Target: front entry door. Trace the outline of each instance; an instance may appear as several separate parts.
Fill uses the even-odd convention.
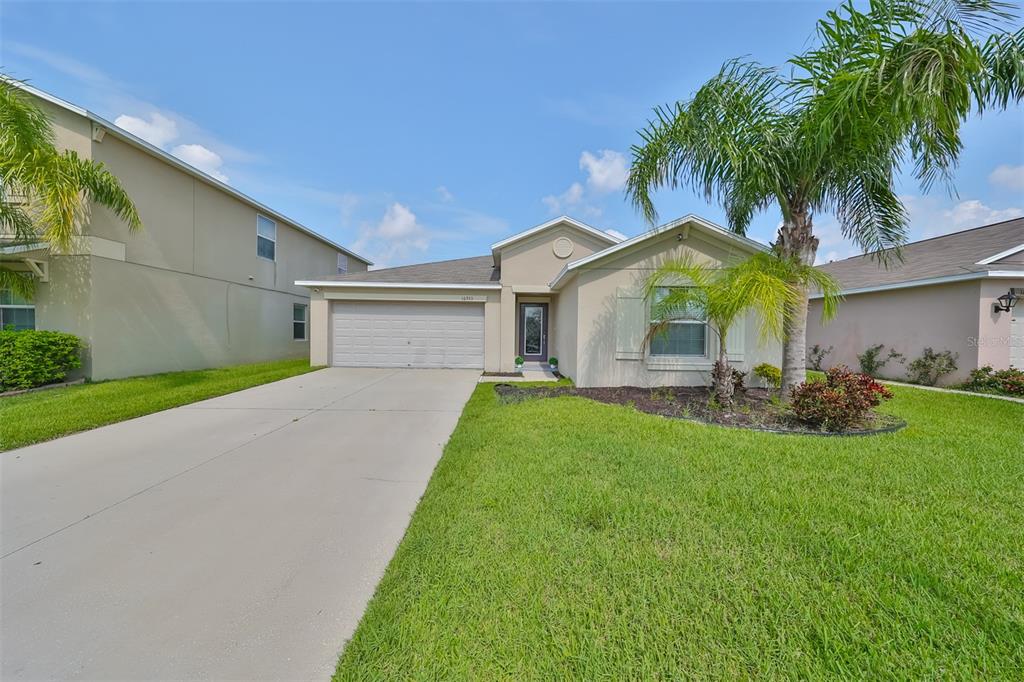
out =
[[[519,323],[520,334],[519,353],[527,361],[546,361],[548,357],[547,333],[548,329],[548,303],[519,303]]]

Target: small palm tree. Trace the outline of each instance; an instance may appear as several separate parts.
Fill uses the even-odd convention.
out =
[[[732,402],[734,387],[727,351],[727,340],[729,332],[741,317],[751,310],[758,312],[761,338],[782,339],[786,326],[786,312],[799,298],[802,288],[811,286],[823,292],[823,316],[828,319],[835,315],[840,298],[838,283],[829,274],[791,258],[782,258],[770,253],[759,253],[743,261],[719,267],[697,262],[691,256],[663,264],[646,280],[647,299],[652,301],[652,324],[646,338],[646,344],[666,331],[669,324],[680,319],[704,319],[718,340],[717,357],[712,373],[712,387],[719,404],[728,405]]]
[[[884,261],[897,257],[907,237],[907,212],[894,189],[893,177],[909,159],[925,191],[937,180],[950,181],[961,150],[960,127],[970,114],[989,108],[1003,108],[1024,98],[1024,30],[1008,32],[1014,18],[1006,3],[983,0],[875,0],[862,12],[849,1],[818,23],[819,46],[789,61],[790,74],[749,62],[730,61],[688,101],[658,108],[634,149],[626,193],[652,224],[658,219],[652,196],[657,188],[687,186],[724,207],[731,230],[744,235],[754,215],[777,205],[782,217],[774,249],[784,259],[813,264],[819,242],[812,229],[815,212],[834,212],[846,237]],[[782,392],[804,380],[808,289],[796,282],[798,296],[786,304]]]
[[[135,232],[143,226],[136,208],[116,177],[106,170],[102,164],[81,158],[72,150],[58,151],[54,144],[54,134],[50,120],[11,79],[0,75],[0,246],[23,245],[43,241],[55,250],[65,250],[70,246],[78,228],[86,200],[107,206]],[[34,292],[34,280],[18,272],[3,268],[0,262],[0,289],[10,289],[22,296],[31,297]]]

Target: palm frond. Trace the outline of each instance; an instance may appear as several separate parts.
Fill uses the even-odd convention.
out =
[[[31,300],[34,296],[36,283],[35,279],[29,276],[25,273],[13,271],[3,267],[3,263],[0,261],[0,290],[10,290],[16,295]]]
[[[66,151],[59,158],[59,163],[67,165],[68,174],[74,177],[77,185],[83,190],[90,201],[103,205],[115,213],[121,220],[125,222],[131,231],[139,231],[143,226],[136,207],[118,179],[104,167],[102,163],[83,160],[73,151]]]
[[[658,215],[653,203],[653,192],[660,188],[690,187],[709,201],[731,197],[737,222],[729,225],[735,232],[745,232],[751,213],[780,194],[779,174],[785,163],[782,152],[789,147],[785,140],[789,134],[790,120],[786,115],[783,84],[775,71],[749,62],[733,61],[726,64],[720,73],[698,90],[690,101],[656,108],[655,116],[639,134],[642,143],[632,147],[632,162],[626,188],[627,194],[649,222],[656,223]]]

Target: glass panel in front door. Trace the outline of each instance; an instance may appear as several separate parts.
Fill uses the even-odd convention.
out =
[[[542,353],[543,315],[543,308],[540,306],[526,306],[524,310],[524,355],[538,355]]]

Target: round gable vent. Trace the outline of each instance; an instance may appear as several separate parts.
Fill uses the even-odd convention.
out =
[[[558,237],[553,243],[553,252],[556,257],[564,259],[572,255],[574,248],[573,242],[568,237]]]

